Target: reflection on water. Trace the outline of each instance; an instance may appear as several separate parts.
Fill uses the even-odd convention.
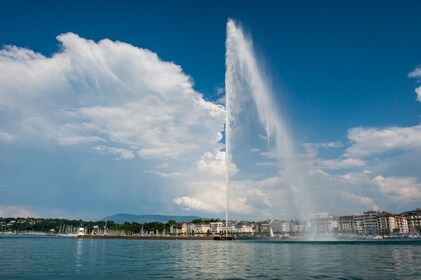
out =
[[[55,238],[0,238],[0,279],[18,278],[65,278],[69,279],[116,278],[154,278],[195,279],[199,278],[226,279],[262,278],[273,279],[333,278],[392,279],[404,278],[409,279],[420,279],[421,275],[419,269],[421,262],[421,243],[388,245],[381,243],[375,244],[293,244],[274,242],[252,242],[236,241],[232,242],[200,241],[119,240],[98,240]]]
[[[81,267],[82,267],[82,254],[83,244],[84,240],[82,239],[78,239],[77,242],[76,246],[76,250],[75,267],[76,265],[75,271],[78,272],[79,272]]]

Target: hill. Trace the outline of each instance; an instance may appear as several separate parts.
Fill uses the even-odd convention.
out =
[[[166,223],[170,220],[174,220],[177,222],[191,222],[192,220],[199,219],[205,219],[197,216],[183,216],[161,215],[139,215],[120,213],[121,214],[117,214],[109,216],[104,218],[104,220],[106,219],[109,221],[114,221],[115,223],[122,224],[125,222],[135,222],[143,224],[143,223],[156,222]]]

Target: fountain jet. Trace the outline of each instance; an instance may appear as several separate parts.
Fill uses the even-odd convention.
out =
[[[253,104],[258,120],[266,135],[267,143],[271,145],[278,161],[279,173],[286,185],[290,198],[288,199],[291,203],[288,207],[292,209],[301,220],[308,216],[311,205],[310,201],[303,186],[307,184],[303,181],[305,176],[301,176],[302,168],[298,167],[291,135],[281,114],[281,110],[277,105],[274,94],[267,77],[259,64],[253,49],[251,40],[246,37],[241,28],[230,18],[227,23],[226,52],[226,67],[225,80],[226,108],[225,138],[226,144],[226,207],[226,222],[228,226],[228,219],[230,184],[233,179],[233,170],[229,167],[233,166],[234,157],[238,155],[233,152],[243,129],[241,121],[248,113],[246,104]]]

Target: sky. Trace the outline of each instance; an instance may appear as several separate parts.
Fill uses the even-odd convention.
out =
[[[98,219],[117,213],[195,215],[206,217],[225,217],[225,152],[224,147],[225,101],[225,46],[227,21],[232,18],[250,40],[259,65],[271,89],[273,100],[288,128],[304,187],[294,191],[308,193],[312,200],[312,211],[346,215],[376,209],[397,213],[421,207],[421,24],[420,1],[70,1],[0,1],[2,8],[0,12],[0,216],[26,216]],[[230,216],[240,219],[289,219],[297,216],[291,209],[305,207],[297,202],[291,207],[291,187],[285,183],[285,171],[277,166],[270,145],[263,146],[261,140],[267,138],[258,123],[258,117],[250,101],[251,109],[238,117],[256,126],[246,128],[247,149],[238,150],[233,157],[236,173],[231,195]]]

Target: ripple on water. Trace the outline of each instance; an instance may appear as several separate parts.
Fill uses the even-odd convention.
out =
[[[298,244],[259,242],[172,241],[158,240],[100,240],[53,238],[23,238],[0,238],[0,278],[24,278],[41,279],[50,278],[73,279],[112,278],[121,277],[127,279],[141,278],[170,279],[253,279],[257,278],[270,279],[278,278],[289,279],[295,278],[320,279],[332,278],[337,279],[397,279],[401,278],[414,279],[420,278],[421,244],[386,245],[378,244],[339,244],[335,245],[321,244]]]

